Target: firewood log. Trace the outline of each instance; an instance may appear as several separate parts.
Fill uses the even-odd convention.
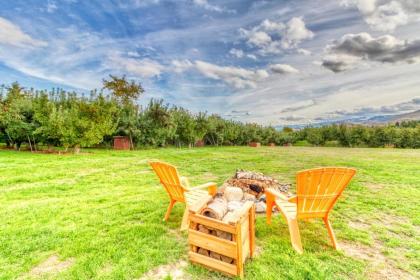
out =
[[[230,233],[218,230],[216,232],[217,237],[231,241],[232,239],[232,234]]]
[[[197,253],[208,257],[210,256],[210,254],[209,250],[207,250],[203,248],[198,248],[198,249]]]
[[[221,198],[216,198],[211,202],[202,210],[201,214],[208,217],[219,220],[223,220],[222,219],[227,212],[228,210],[227,206],[227,202],[225,199]]]
[[[210,257],[215,258],[213,259],[221,260],[221,255],[215,252],[211,251],[210,252]]]
[[[199,231],[206,234],[210,234],[210,230],[209,228],[205,226],[200,224],[199,226],[198,224],[198,231]]]
[[[250,193],[246,193],[248,192],[244,193],[244,200],[246,200],[255,201],[256,197],[256,196]]]
[[[221,255],[221,259],[222,261],[230,264],[232,263],[234,259],[233,258]]]
[[[241,201],[232,201],[228,202],[228,211],[234,211],[242,207],[243,206],[243,202]]]
[[[230,187],[226,187],[224,191],[224,196],[228,202],[233,201],[241,201],[243,198],[243,191],[241,188],[237,187],[233,187],[229,186]]]

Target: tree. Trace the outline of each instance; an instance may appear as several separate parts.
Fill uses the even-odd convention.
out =
[[[28,142],[32,150],[32,146],[30,138],[34,130],[32,101],[21,86],[15,81],[7,90],[7,95],[1,107],[0,118],[4,133],[5,133],[10,144],[14,145],[17,150],[20,150],[20,147],[23,142]]]
[[[164,104],[162,100],[156,100],[152,99],[149,103],[145,110],[140,114],[138,121],[138,127],[141,132],[140,138],[141,138],[139,142],[145,145],[158,146],[166,146],[171,139],[175,137],[177,123],[175,122],[173,113],[170,109],[168,104]]]
[[[121,77],[110,75],[110,80],[103,79],[103,88],[109,90],[120,105],[119,121],[117,127],[117,133],[129,136],[132,149],[134,147],[133,136],[138,136],[140,132],[138,129],[137,123],[139,115],[139,108],[135,101],[140,97],[144,90],[141,84],[134,81],[127,81],[125,76]]]
[[[313,145],[317,146],[325,144],[325,139],[320,129],[314,128],[308,128],[306,131],[306,140]]]
[[[121,104],[125,105],[131,103],[139,98],[144,91],[144,90],[141,84],[136,82],[132,80],[131,81],[127,81],[125,76],[120,78],[116,76],[110,75],[110,80],[103,79],[103,88],[109,90],[113,95]]]
[[[72,147],[74,148],[76,153],[78,153],[81,147],[88,147],[100,143],[105,135],[110,135],[115,131],[116,125],[115,119],[118,112],[116,104],[111,101],[107,102],[101,94],[98,98],[90,102],[80,99],[72,98],[70,102],[70,106],[66,108],[60,106],[55,116],[52,116],[61,133],[60,139],[65,148]]]
[[[194,119],[190,113],[186,110],[182,108],[174,108],[172,112],[174,117],[174,120],[176,124],[176,132],[174,136],[175,142],[178,146],[182,146],[182,144],[186,144],[189,148],[194,144],[197,139],[196,130],[196,124]]]

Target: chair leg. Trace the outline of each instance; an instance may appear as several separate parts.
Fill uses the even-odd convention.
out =
[[[188,207],[186,206],[183,216],[181,225],[181,229],[179,230],[183,231],[187,230],[189,225],[188,214],[189,214]]]
[[[289,229],[291,240],[292,245],[295,250],[300,254],[304,253],[303,252],[298,224],[297,219],[288,219],[287,221]]]
[[[167,221],[169,218],[171,212],[176,201],[176,200],[171,199],[171,200],[167,209],[167,211],[164,218],[164,221]]]
[[[327,229],[329,235],[331,239],[333,247],[336,249],[338,249],[338,244],[333,230],[330,221],[329,222],[328,217],[324,217],[323,220]]]
[[[275,202],[272,196],[268,195],[266,197],[266,222],[267,224],[271,224],[272,211],[274,206]]]

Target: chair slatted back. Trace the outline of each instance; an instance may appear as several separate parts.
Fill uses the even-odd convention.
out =
[[[298,218],[326,217],[336,201],[348,184],[356,172],[356,169],[336,167],[328,167],[326,168],[320,168],[302,171],[297,174],[297,214]]]
[[[161,183],[165,188],[171,198],[181,202],[185,202],[185,195],[184,197],[185,188],[182,184],[177,170],[175,166],[162,162],[156,161],[149,163],[159,178]]]

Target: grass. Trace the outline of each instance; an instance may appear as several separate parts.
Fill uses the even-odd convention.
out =
[[[330,218],[343,251],[336,251],[331,248],[325,229],[320,221],[299,222],[305,254],[299,256],[292,250],[286,225],[282,219],[275,217],[273,225],[267,226],[263,217],[257,217],[257,237],[258,255],[246,265],[246,279],[349,279],[382,278],[383,274],[407,279],[420,277],[420,205],[420,150],[324,148],[297,147],[261,148],[235,147],[190,149],[161,149],[126,152],[95,150],[79,155],[32,154],[28,152],[0,151],[0,279],[30,279],[38,277],[52,279],[135,279],[161,265],[173,263],[186,258],[187,249],[186,234],[178,232],[184,207],[176,205],[168,223],[161,222],[168,202],[167,195],[146,163],[150,159],[160,159],[177,165],[181,174],[188,176],[193,184],[215,181],[220,184],[238,168],[260,171],[276,177],[282,182],[294,182],[295,173],[299,170],[322,166],[347,166],[356,168],[358,173],[337,204]],[[71,260],[71,265],[63,269],[40,275],[33,270],[51,256],[58,256],[62,260]],[[224,276],[189,264],[183,276],[195,279],[218,279]]]

